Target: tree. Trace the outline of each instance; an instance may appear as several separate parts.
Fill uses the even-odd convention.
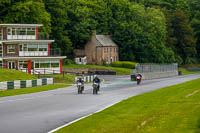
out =
[[[176,51],[175,51],[177,55],[181,56],[184,62],[184,64],[188,64],[195,63],[196,51],[196,41],[194,35],[195,35],[193,30],[191,26],[190,27],[189,19],[185,13],[180,9],[176,9],[172,22],[174,30],[174,35],[177,39],[177,43],[175,44],[177,49]]]
[[[123,60],[129,60],[141,62],[145,62],[164,63],[176,61],[174,59],[174,54],[172,50],[168,49],[165,45],[166,35],[165,18],[161,11],[157,9],[150,8],[146,9],[142,6],[137,4],[133,4],[129,3],[125,0],[120,1],[114,0],[112,2],[111,8],[113,13],[113,19],[112,24],[113,24],[112,28],[113,38],[118,45],[119,43],[120,51],[120,59]]]
[[[44,3],[37,1],[28,0],[26,1],[15,2],[5,3],[10,5],[8,6],[10,7],[8,11],[5,11],[8,13],[4,15],[3,22],[6,23],[29,23],[27,24],[33,23],[40,24],[44,24],[44,25],[40,30],[48,33],[51,31],[50,16],[46,11],[44,5]]]
[[[55,47],[61,48],[62,49],[62,53],[63,55],[67,55],[71,54],[72,47],[72,43],[70,39],[69,38],[68,32],[65,28],[69,22],[69,20],[68,15],[66,10],[64,1],[62,0],[45,0],[45,5],[46,9],[51,15],[51,19],[52,31],[50,35],[51,38],[55,39],[55,41],[52,46]]]
[[[193,28],[195,32],[195,36],[197,40],[196,45],[197,52],[199,60],[200,62],[200,1],[198,0],[188,0],[189,6],[190,4],[191,12],[191,16],[190,21],[191,19],[191,25]]]

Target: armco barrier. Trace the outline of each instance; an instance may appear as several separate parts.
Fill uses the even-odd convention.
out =
[[[54,82],[53,78],[41,78],[43,79],[31,80],[18,80],[14,81],[0,82],[0,90],[16,89],[25,88],[37,86],[48,85],[53,84]]]

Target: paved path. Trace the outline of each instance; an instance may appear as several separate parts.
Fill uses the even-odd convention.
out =
[[[102,76],[106,80],[102,85],[100,93],[97,95],[92,95],[92,89],[91,85],[86,85],[86,88],[83,95],[77,95],[77,90],[74,86],[66,88],[62,88],[45,92],[15,96],[0,98],[0,133],[45,133],[53,129],[72,121],[76,119],[97,111],[111,104],[118,102],[127,98],[133,96],[168,86],[184,82],[195,79],[200,77],[200,74],[192,75],[161,79],[143,81],[141,85],[137,86],[135,82],[129,82],[129,76]]]

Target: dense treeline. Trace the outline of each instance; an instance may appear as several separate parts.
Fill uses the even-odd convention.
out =
[[[185,64],[198,63],[200,58],[200,0],[0,0],[0,23],[40,23],[45,25],[40,30],[44,32],[48,32],[51,38],[56,40],[53,46],[61,48],[63,55],[67,55],[68,57],[72,57],[72,50],[75,48],[83,48],[86,42],[91,38],[92,30],[96,30],[98,34],[112,34],[112,38],[119,46],[120,60],[126,60],[140,62],[147,62],[162,63],[177,62],[180,64]]]

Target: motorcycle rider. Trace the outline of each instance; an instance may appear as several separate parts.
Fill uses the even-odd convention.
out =
[[[95,78],[93,80],[93,84],[96,83],[98,84],[98,90],[99,92],[100,84],[100,80],[96,75]]]
[[[81,78],[78,78],[77,83],[78,86],[78,83],[82,83],[81,84],[83,88],[84,91],[84,82],[83,78],[79,77]]]

